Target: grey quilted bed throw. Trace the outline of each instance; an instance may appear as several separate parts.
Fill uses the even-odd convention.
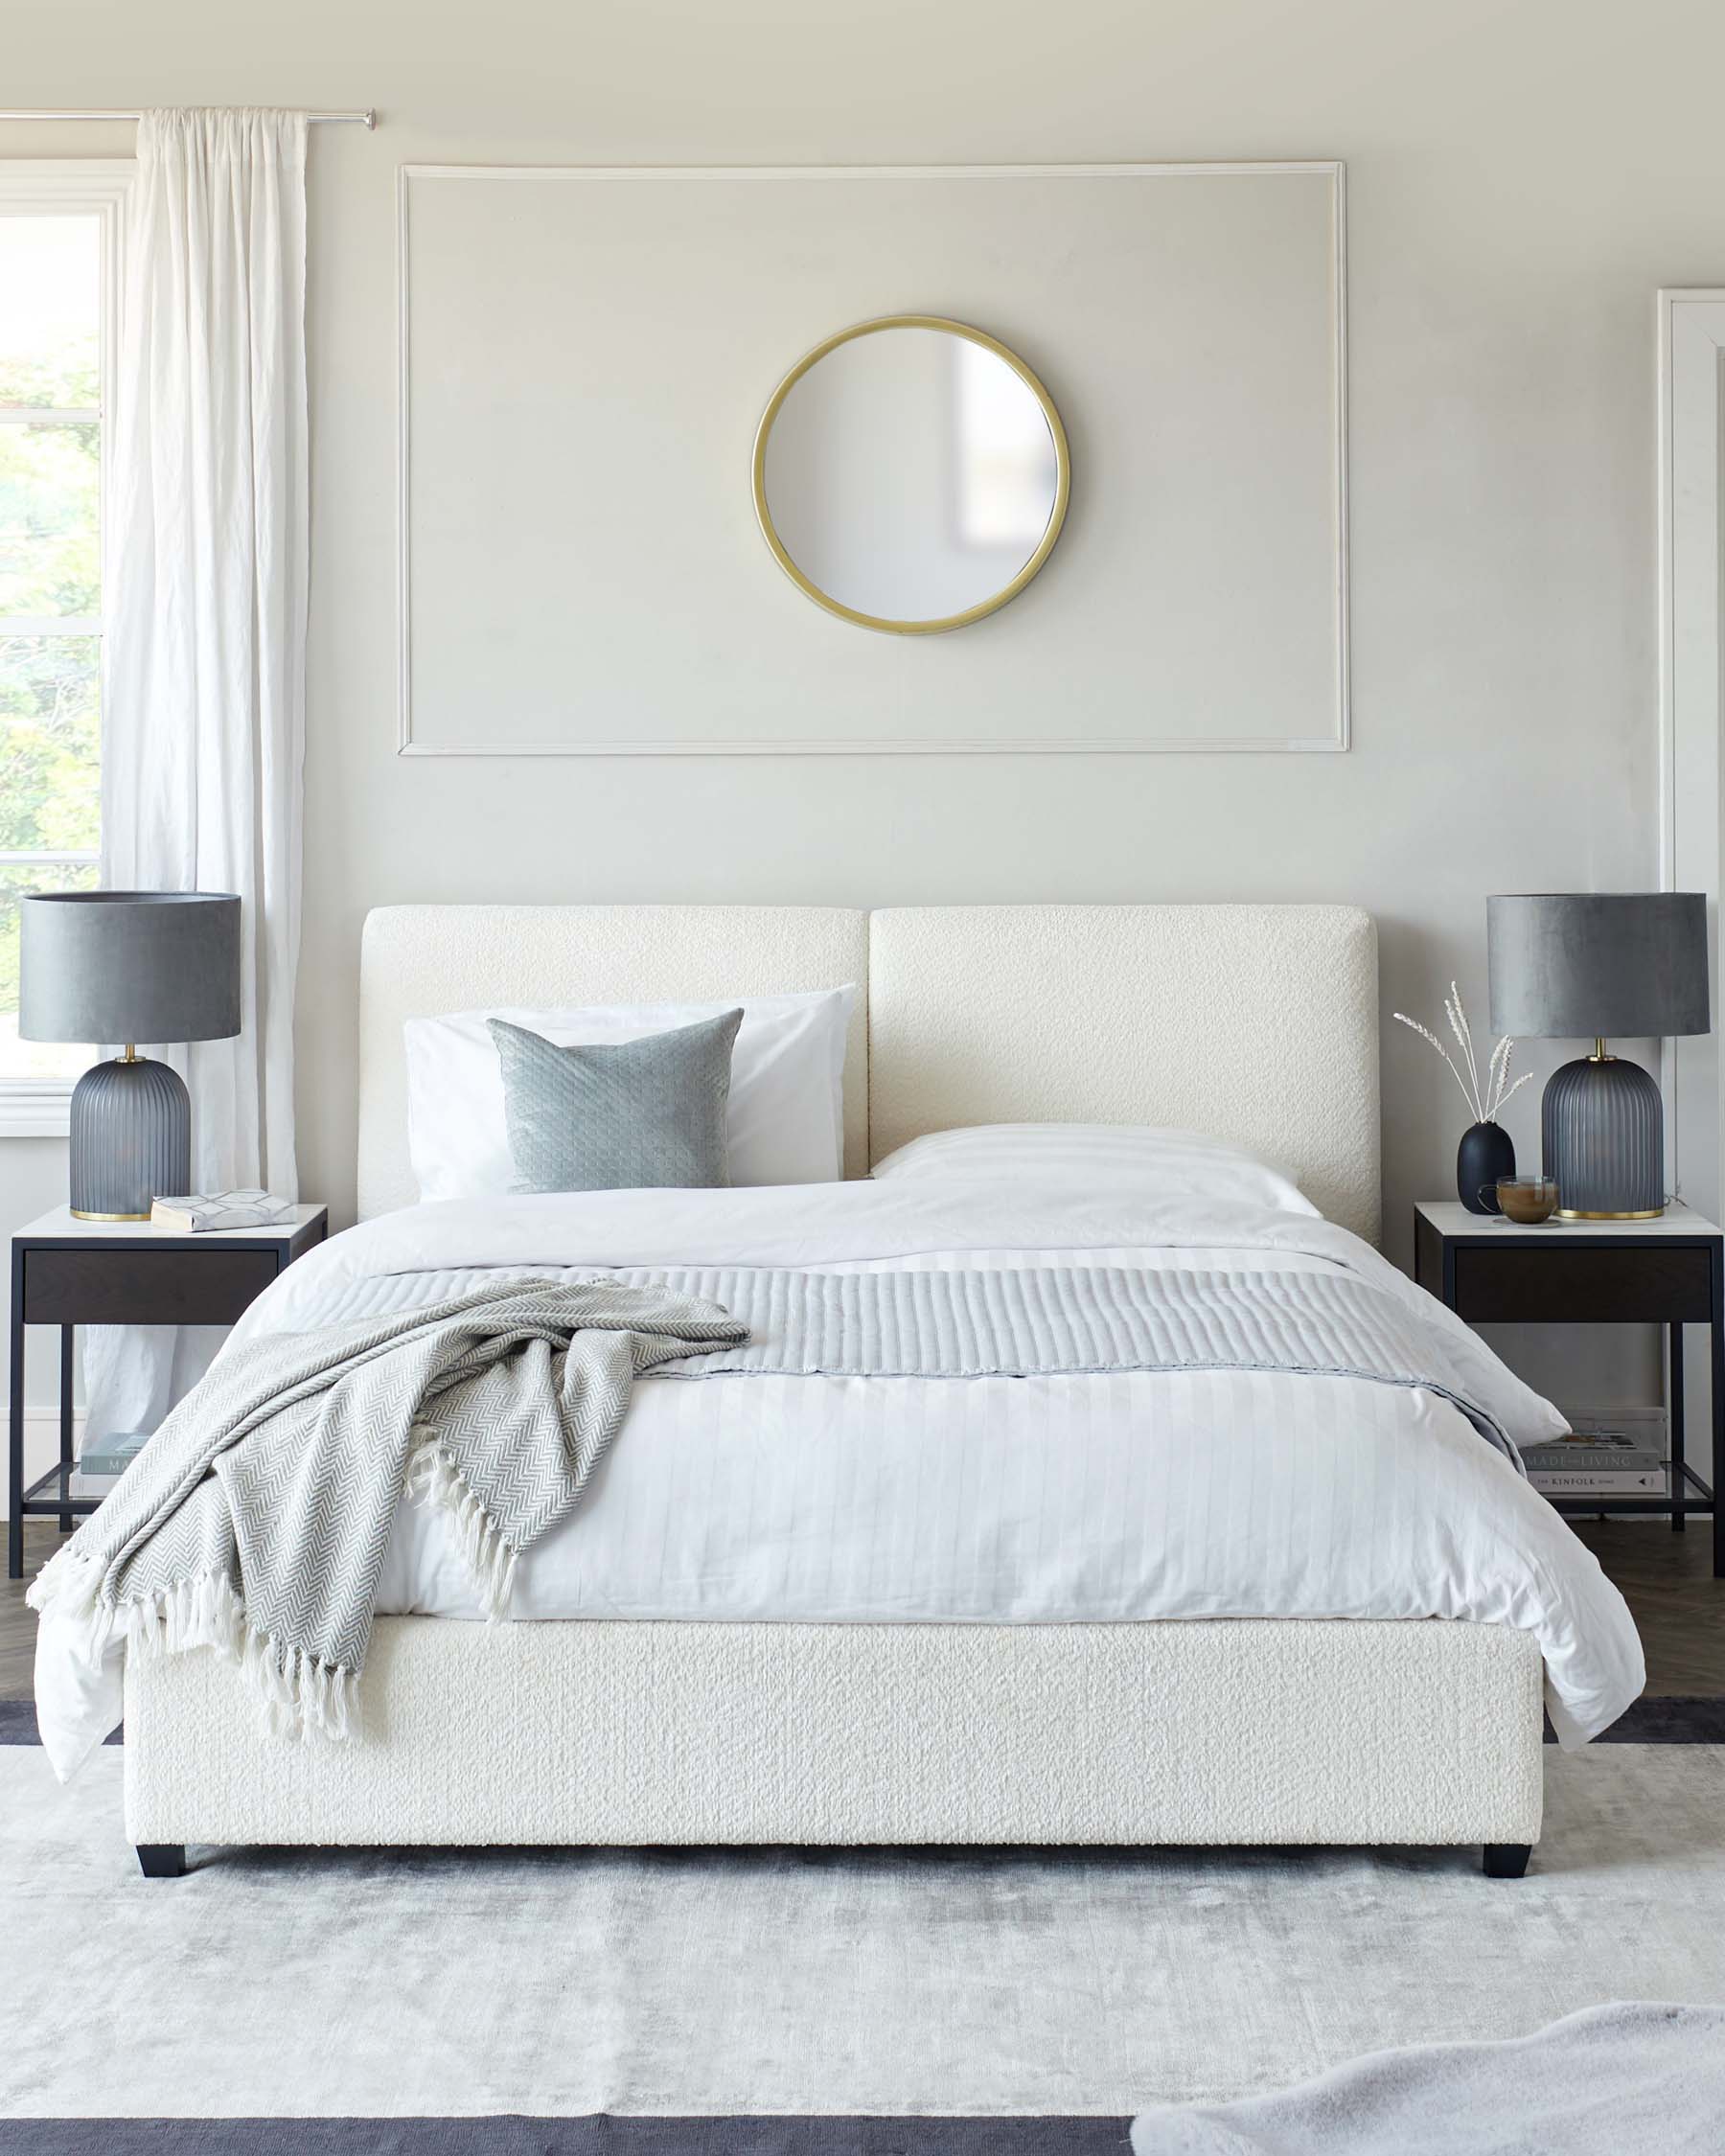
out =
[[[742,1342],[748,1328],[712,1302],[656,1287],[514,1280],[424,1308],[255,1341],[223,1357],[169,1417],[111,1495],[41,1572],[28,1598],[39,1610],[65,1599],[99,1634],[149,1654],[210,1645],[240,1663],[276,1733],[346,1735],[370,1636],[377,1581],[401,1495],[409,1488],[450,1516],[489,1616],[504,1613],[517,1556],[577,1504],[626,1414],[634,1376],[671,1359]]]
[[[1245,1370],[1348,1378],[1434,1393],[1456,1406],[1486,1442],[1520,1466],[1512,1441],[1478,1401],[1438,1326],[1418,1319],[1384,1290],[1347,1275],[1098,1267],[827,1274],[736,1267],[623,1270],[615,1277],[715,1300],[746,1322],[748,1341],[664,1367],[657,1375],[682,1379],[748,1373],[947,1377],[1117,1371]]]

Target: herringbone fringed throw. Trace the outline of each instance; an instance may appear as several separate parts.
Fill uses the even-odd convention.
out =
[[[624,1418],[635,1375],[669,1360],[743,1342],[748,1329],[712,1302],[659,1289],[603,1281],[564,1283],[515,1279],[426,1308],[255,1341],[223,1357],[167,1420],[105,1502],[37,1577],[28,1599],[86,1619],[99,1642],[122,1632],[130,1651],[173,1652],[208,1644],[239,1662],[264,1700],[271,1728],[285,1733],[345,1735],[369,1640],[377,1581],[402,1491],[410,1485],[452,1517],[489,1616],[503,1614],[517,1556],[576,1505]]]

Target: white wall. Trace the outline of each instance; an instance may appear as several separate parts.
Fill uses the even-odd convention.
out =
[[[1339,188],[1330,167],[1002,180],[630,178],[522,167],[413,172],[408,188],[412,747],[553,745],[934,748],[943,744],[1339,743],[1336,234]],[[1021,600],[965,633],[908,640],[841,625],[771,572],[746,478],[758,417],[786,367],[837,327],[916,306],[945,310],[1000,336],[1042,375],[1070,429],[1075,484],[1058,548]],[[877,338],[844,345],[794,391],[789,411],[834,367],[883,354]]]
[[[495,0],[483,11],[428,0],[238,11],[222,0],[59,1],[9,45],[7,102],[24,105],[247,101],[380,107],[380,130],[319,129],[312,140],[311,323],[315,420],[308,894],[300,1025],[304,1188],[346,1206],[352,1194],[354,999],[357,928],[368,906],[415,898],[798,899],[861,904],[1019,898],[1339,899],[1369,906],[1382,926],[1384,1004],[1432,1016],[1452,974],[1484,1019],[1484,894],[1494,889],[1644,885],[1655,870],[1653,293],[1659,284],[1725,283],[1725,14],[1713,0],[1435,0],[1386,8],[1380,0],[1080,0],[1058,10],[1022,0]],[[1340,756],[448,762],[394,755],[394,170],[400,160],[763,163],[1158,159],[1341,155],[1350,167],[1354,752]],[[1449,1186],[1457,1106],[1432,1055],[1393,1027],[1385,1042],[1386,1220],[1392,1252],[1406,1255],[1411,1199]],[[126,149],[126,130],[0,130],[0,154]],[[1530,1151],[1536,1123],[1529,1088],[1513,1127]],[[0,1202],[14,1216],[33,1204],[7,1176]]]

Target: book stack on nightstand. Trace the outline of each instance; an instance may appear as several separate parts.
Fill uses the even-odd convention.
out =
[[[78,1456],[76,1480],[84,1486],[80,1494],[99,1495],[113,1484],[131,1463],[151,1434],[142,1432],[115,1433],[82,1446]]]
[[[1531,1485],[1547,1497],[1607,1500],[1620,1497],[1668,1496],[1670,1456],[1667,1419],[1663,1409],[1638,1406],[1590,1411],[1567,1409],[1558,1404],[1573,1433],[1569,1437],[1521,1450]]]
[[[1659,1417],[1669,1436],[1665,1444],[1644,1425],[1637,1434],[1635,1474],[1650,1472],[1645,1457],[1656,1451],[1667,1479],[1653,1490],[1547,1494],[1568,1515],[1668,1515],[1673,1532],[1683,1532],[1690,1516],[1714,1519],[1713,1571],[1725,1579],[1725,1538],[1719,1531],[1714,1492],[1725,1468],[1725,1241],[1717,1226],[1678,1203],[1655,1219],[1639,1221],[1554,1221],[1528,1227],[1469,1212],[1456,1201],[1421,1202],[1415,1207],[1415,1279],[1469,1323],[1659,1323],[1669,1329],[1668,1397]],[[1683,1330],[1688,1323],[1709,1327],[1711,1352],[1712,1480],[1704,1479],[1686,1459]],[[1615,1471],[1595,1464],[1594,1475]]]

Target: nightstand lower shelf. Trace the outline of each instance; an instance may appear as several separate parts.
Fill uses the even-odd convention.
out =
[[[1633,1498],[1559,1497],[1547,1500],[1565,1518],[1652,1515],[1670,1518],[1674,1531],[1681,1532],[1686,1516],[1713,1516],[1716,1510],[1714,1489],[1686,1463],[1673,1468],[1673,1476],[1680,1485],[1693,1486],[1699,1497],[1677,1494]]]
[[[95,1511],[110,1492],[116,1478],[108,1478],[100,1491],[79,1489],[74,1486],[83,1479],[76,1464],[58,1463],[25,1488],[21,1501],[21,1510],[26,1517],[63,1514],[86,1515]]]

